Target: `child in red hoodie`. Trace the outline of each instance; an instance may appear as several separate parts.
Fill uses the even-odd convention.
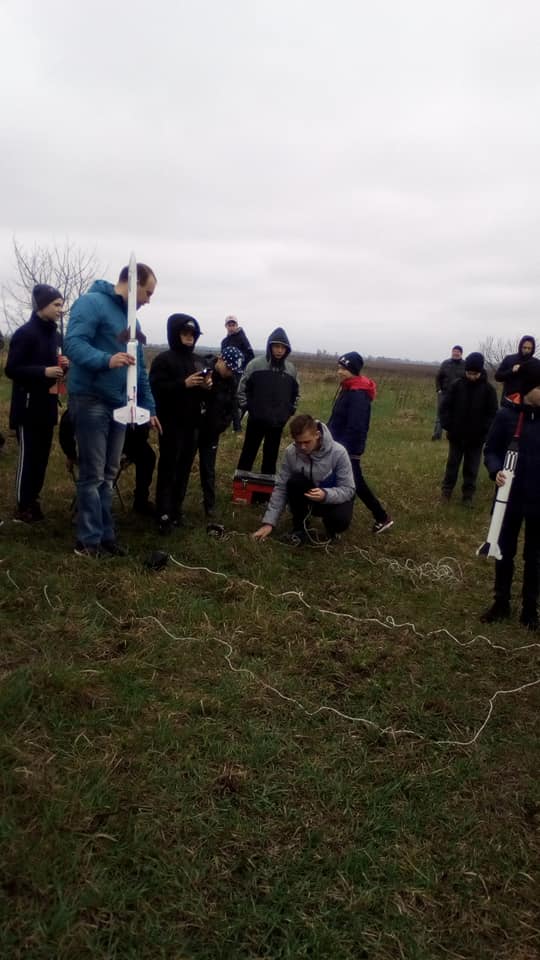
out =
[[[357,495],[372,514],[374,519],[373,532],[377,534],[389,529],[394,522],[370,489],[362,474],[360,459],[365,449],[371,414],[371,404],[376,395],[376,385],[374,381],[360,374],[363,366],[363,358],[358,352],[348,352],[338,359],[338,374],[340,381],[340,387],[335,400],[328,426],[334,439],[345,447],[351,460]]]

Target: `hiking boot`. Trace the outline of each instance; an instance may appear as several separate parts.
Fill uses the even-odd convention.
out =
[[[391,517],[387,516],[384,521],[377,521],[373,524],[372,531],[375,534],[379,534],[390,528],[394,522]]]
[[[496,600],[493,604],[482,613],[479,618],[481,623],[493,623],[502,621],[510,618],[511,612],[509,603],[504,601]]]
[[[522,609],[519,619],[520,624],[530,631],[537,631],[539,627],[538,615],[536,610],[530,610]]]
[[[116,540],[105,540],[101,542],[101,551],[109,556],[120,557],[126,557],[128,553],[127,549],[119,545]]]
[[[101,550],[99,545],[90,544],[86,545],[77,540],[74,550],[74,554],[80,557],[87,557],[95,559],[99,559],[102,555]]]

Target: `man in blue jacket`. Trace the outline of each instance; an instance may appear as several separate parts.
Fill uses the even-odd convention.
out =
[[[127,325],[128,268],[124,266],[115,285],[103,280],[96,281],[87,293],[78,299],[72,307],[65,343],[65,351],[70,360],[69,406],[75,430],[79,461],[77,532],[76,554],[97,557],[104,555],[121,556],[126,552],[117,542],[112,512],[113,484],[118,472],[124,441],[125,426],[116,422],[113,417],[114,410],[126,404],[127,367],[136,361],[124,350],[130,334]],[[137,396],[139,405],[150,410],[150,424],[160,429],[144,363],[142,345],[139,341],[137,360]],[[157,282],[154,272],[145,264],[137,263],[137,308],[149,303]],[[143,337],[138,327],[138,339]]]

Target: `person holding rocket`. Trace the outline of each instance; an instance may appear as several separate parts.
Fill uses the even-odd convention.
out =
[[[538,629],[538,603],[540,568],[540,427],[540,360],[532,358],[521,369],[518,401],[505,398],[497,413],[487,438],[484,455],[485,466],[498,488],[511,482],[511,487],[499,537],[498,544],[502,558],[495,560],[494,603],[479,617],[482,622],[491,623],[508,619],[511,614],[510,601],[516,551],[520,529],[524,523],[524,566],[520,623],[531,632]],[[515,471],[511,479],[503,469],[507,448],[517,436],[517,457]]]

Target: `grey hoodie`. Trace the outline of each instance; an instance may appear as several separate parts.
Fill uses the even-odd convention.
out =
[[[322,436],[320,448],[308,454],[304,453],[292,443],[286,448],[281,466],[269,504],[263,518],[263,523],[275,526],[286,505],[287,499],[287,482],[294,475],[303,475],[309,478],[312,487],[324,488],[326,492],[325,504],[329,505],[343,503],[353,499],[355,495],[355,487],[351,463],[346,449],[339,443],[334,441],[326,425],[320,421],[316,421]]]

